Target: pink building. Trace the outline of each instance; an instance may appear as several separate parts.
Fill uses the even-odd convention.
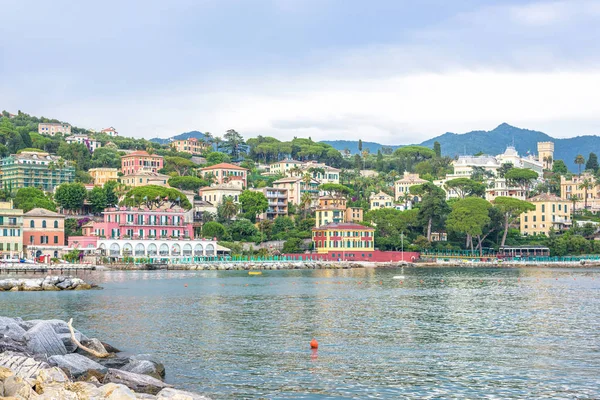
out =
[[[92,229],[86,229],[86,233],[105,238],[158,239],[175,238],[192,238],[194,234],[193,231],[193,223],[185,221],[185,210],[176,206],[172,209],[152,209],[132,207],[109,208],[104,211],[103,216],[104,222],[95,222]]]
[[[141,170],[154,172],[158,172],[164,165],[163,157],[158,155],[151,155],[144,151],[135,151],[121,157],[122,166],[121,170],[124,175],[134,174]]]
[[[247,187],[247,169],[239,166],[227,163],[221,163],[200,169],[201,177],[207,178],[211,176],[215,178],[215,183],[220,184],[226,183],[234,180],[238,180],[243,183],[243,187]]]

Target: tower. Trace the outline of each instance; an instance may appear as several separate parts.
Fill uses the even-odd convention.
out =
[[[538,156],[538,161],[542,163],[545,169],[552,169],[553,164],[554,160],[554,142],[537,142]]]

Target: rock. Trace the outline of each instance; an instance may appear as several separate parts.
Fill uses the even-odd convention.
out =
[[[110,353],[119,353],[122,351],[105,342],[101,342],[101,343],[106,350]]]
[[[51,322],[44,321],[46,322],[41,322],[35,325],[29,330],[28,330],[24,336],[29,351],[34,354],[45,354],[49,356],[58,355],[63,355],[67,354],[67,350],[61,338],[55,331]]]
[[[25,291],[41,291],[42,289],[42,285],[43,279],[39,278],[41,279],[27,279],[23,281],[22,290]]]
[[[130,357],[131,361],[120,369],[136,373],[148,375],[152,376],[158,379],[161,379],[165,377],[165,369],[163,364],[153,359],[151,355],[144,354]]]
[[[69,381],[69,379],[65,373],[61,369],[57,367],[51,367],[53,368],[44,369],[40,370],[37,376],[36,380],[36,384],[46,384],[65,383]]]
[[[105,385],[98,388],[100,390],[102,397],[106,399],[117,400],[123,400],[136,399],[135,393],[130,389],[126,386],[122,384],[109,383]]]
[[[11,318],[5,317],[0,317],[0,334],[1,334],[14,340],[23,340],[23,336],[25,335],[26,331],[21,327],[17,321]]]
[[[184,400],[210,400],[209,398],[201,395],[185,391],[173,389],[174,388],[165,388],[158,393],[156,397],[158,399]]]
[[[15,375],[14,374],[14,372],[10,369],[5,367],[1,367],[0,365],[0,381],[2,381],[6,379],[7,377]]]
[[[63,290],[67,290],[71,288],[72,288],[73,284],[71,279],[67,278],[62,282],[57,283],[55,286],[60,289]]]
[[[153,395],[141,393],[135,393],[136,399],[155,399],[153,400],[157,399],[157,397]]]
[[[85,382],[75,382],[69,384],[66,386],[68,390],[76,394],[78,399],[90,399],[101,398],[103,395],[101,391],[97,387],[101,385],[97,386],[91,383]]]
[[[8,351],[16,352],[17,353],[21,353],[29,355],[27,346],[24,341],[18,341],[2,335],[0,335],[0,353]]]
[[[27,399],[31,397],[35,394],[30,383],[18,376],[14,375],[7,378],[3,381],[3,389],[5,397],[12,397],[23,398]]]
[[[105,373],[109,370],[100,364],[86,357],[79,354],[67,354],[65,355],[57,355],[49,357],[49,364],[57,366],[64,370],[69,371],[72,376],[76,378],[91,370],[100,372],[101,375]]]
[[[60,291],[60,289],[58,287],[53,284],[48,284],[44,282],[42,284],[42,290],[45,291]]]
[[[109,357],[107,358],[94,359],[99,363],[110,369],[110,368],[115,369],[120,369],[131,361],[131,359],[127,357]]]
[[[88,290],[92,289],[92,287],[91,285],[86,283],[76,285],[74,290]]]
[[[131,372],[114,369],[109,369],[104,380],[105,383],[112,383],[123,384],[136,392],[152,394],[156,394],[164,388],[170,387],[171,386],[157,379],[147,375],[144,375]]]
[[[3,279],[5,280],[0,280],[0,290],[7,291],[12,289],[12,288],[20,285],[20,280],[12,279]]]
[[[72,342],[70,331],[66,322],[58,319],[54,319],[52,320],[36,320],[26,321],[29,323],[33,323],[33,326],[36,326],[40,323],[46,323],[50,324],[57,335],[63,343],[68,353],[76,352],[77,346]],[[74,328],[75,337],[78,341],[83,342],[90,339]]]
[[[67,389],[64,385],[59,385],[55,384],[53,385],[47,384],[43,384],[36,387],[36,393],[40,394],[35,399],[54,400],[80,400],[77,394]]]
[[[5,352],[0,354],[0,366],[2,366],[10,369],[18,376],[25,379],[36,379],[41,369],[42,370],[50,367],[46,362],[33,360],[33,358],[10,352]]]
[[[83,346],[102,354],[109,354],[99,339],[93,338],[86,341],[81,342]]]

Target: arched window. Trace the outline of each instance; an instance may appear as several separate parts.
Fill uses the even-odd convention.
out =
[[[115,243],[112,243],[110,247],[110,256],[114,257],[118,257],[120,254],[120,248],[119,244]]]
[[[212,244],[208,244],[206,247],[206,255],[209,256],[214,256],[215,254],[215,249],[213,245]]]
[[[181,253],[181,246],[180,248],[179,244],[173,244],[171,251],[171,255],[175,256],[179,256]]]
[[[34,228],[35,226],[34,220],[31,220],[30,223],[30,228]]]
[[[148,248],[147,252],[148,256],[155,256],[157,253],[157,246],[153,243],[149,245]]]
[[[138,243],[135,248],[135,256],[144,256],[145,254],[145,247],[142,243]]]
[[[192,246],[189,244],[185,244],[183,247],[183,256],[191,256],[192,254]]]
[[[59,226],[58,222],[56,219],[54,222],[54,227],[56,230]]]
[[[42,222],[42,228],[46,228],[47,227],[46,222],[44,219]]]
[[[197,256],[202,256],[203,254],[203,246],[200,244],[196,244],[194,248],[194,255]]]

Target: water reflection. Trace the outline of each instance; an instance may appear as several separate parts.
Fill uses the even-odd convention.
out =
[[[397,270],[266,271],[262,276],[248,276],[246,272],[224,271],[125,271],[88,273],[83,277],[105,287],[100,291],[32,293],[0,293],[0,314],[33,318],[73,318],[77,328],[129,351],[153,353],[167,362],[167,380],[189,389],[210,394],[216,398],[400,398],[488,398],[599,397],[598,354],[600,309],[598,269],[411,269]],[[315,336],[321,344],[318,352],[308,349],[308,342]],[[405,275],[402,281],[393,279],[396,275]]]

